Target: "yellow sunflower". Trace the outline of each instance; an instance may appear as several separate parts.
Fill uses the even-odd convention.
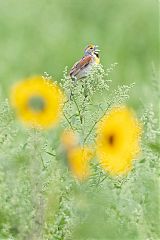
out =
[[[140,151],[140,142],[139,144],[141,130],[140,125],[134,115],[132,111],[130,111],[127,107],[123,106],[121,107],[117,107],[113,108],[110,112],[103,117],[99,123],[97,128],[97,132],[96,149],[98,158],[102,167],[107,171],[114,175],[118,174],[122,174],[127,172],[131,169],[133,160]]]
[[[59,121],[62,110],[62,107],[64,98],[63,94],[57,85],[51,81],[43,79],[43,77],[39,76],[34,77],[30,78],[23,81],[19,82],[12,87],[11,91],[10,100],[11,98],[11,103],[15,109],[19,118],[26,124],[33,127],[44,128],[48,128],[53,126]]]
[[[77,179],[82,180],[86,179],[89,175],[89,162],[91,159],[93,155],[92,156],[92,151],[87,147],[82,147],[78,146],[70,150],[67,155],[68,157],[69,166],[73,174]]]

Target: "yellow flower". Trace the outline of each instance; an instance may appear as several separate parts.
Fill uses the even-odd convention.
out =
[[[140,146],[139,142],[141,130],[140,125],[134,115],[132,111],[130,111],[127,107],[121,106],[123,107],[115,107],[107,114],[101,119],[97,128],[97,138],[96,145],[97,155],[99,159],[101,166],[107,171],[114,175],[118,174],[122,174],[127,172],[131,169],[133,160],[140,151]]]
[[[51,81],[43,79],[41,76],[37,76],[30,78],[15,84],[11,90],[11,94],[10,99],[11,99],[11,103],[15,109],[19,118],[26,124],[33,127],[42,128],[48,128],[54,126],[59,121],[62,110],[62,106],[64,97],[61,91],[57,85]]]
[[[67,151],[78,145],[78,138],[76,134],[75,135],[74,131],[70,130],[66,130],[62,133],[61,138],[61,142],[63,146]]]
[[[89,162],[92,157],[92,151],[87,147],[81,147],[79,146],[72,149],[68,152],[68,159],[70,168],[73,174],[77,179],[82,180],[86,179],[89,175]]]

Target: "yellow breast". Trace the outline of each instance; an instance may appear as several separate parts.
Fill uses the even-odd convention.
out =
[[[101,63],[100,62],[100,60],[99,56],[98,56],[95,54],[93,54],[94,58],[94,62],[97,64]]]
[[[100,58],[96,56],[95,59],[96,64],[99,64],[100,62]]]

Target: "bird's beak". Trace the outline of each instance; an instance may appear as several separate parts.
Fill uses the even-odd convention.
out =
[[[100,52],[99,47],[98,45],[95,45],[95,52]]]

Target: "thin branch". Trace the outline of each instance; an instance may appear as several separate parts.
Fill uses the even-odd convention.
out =
[[[70,126],[72,130],[74,130],[72,125],[70,121],[67,117],[65,113],[63,111],[63,114],[66,120]]]
[[[103,117],[106,113],[106,112],[109,108],[111,104],[109,104],[107,108],[106,110],[105,108],[105,110],[101,117],[96,121],[95,122],[93,125],[84,139],[83,145],[84,145],[91,133],[96,125],[100,120],[102,117],[103,119]]]
[[[77,115],[75,113],[68,118],[69,119],[70,119],[75,116]]]
[[[44,161],[41,154],[40,153],[40,157],[43,167],[44,170],[46,167],[44,163]]]
[[[74,95],[72,96],[75,104],[77,108],[79,115],[81,126],[83,122],[82,123],[82,119],[81,112],[77,103],[74,97]]]
[[[57,155],[50,152],[46,151],[44,152],[50,155],[55,157]]]

